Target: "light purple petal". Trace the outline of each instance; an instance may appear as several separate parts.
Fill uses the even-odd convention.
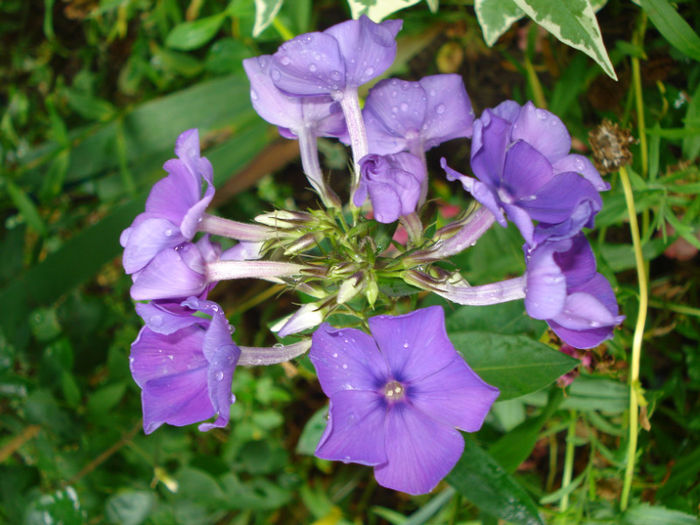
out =
[[[273,56],[273,62],[270,67],[270,76],[274,84],[280,89],[290,94],[303,96],[328,94],[345,88],[345,64],[338,43],[334,37],[325,33],[313,32],[298,36],[291,40],[284,43]]]
[[[446,173],[447,179],[451,181],[458,180],[462,183],[464,189],[470,193],[473,197],[490,211],[494,216],[497,222],[503,227],[507,227],[507,222],[502,208],[496,197],[495,193],[491,187],[477,180],[462,174],[451,168],[447,165],[444,157],[441,161],[441,166]]]
[[[462,454],[464,446],[463,438],[458,431],[433,419],[422,412],[403,403],[395,403],[388,412],[386,426],[386,443],[387,463],[375,467],[375,479],[382,486],[414,495],[430,492],[452,469]]]
[[[575,172],[580,174],[594,186],[597,191],[606,191],[610,189],[610,184],[604,181],[598,171],[594,166],[589,159],[581,155],[575,154],[569,154],[554,163],[553,167],[555,174],[566,172]]]
[[[137,275],[131,289],[131,296],[134,300],[167,299],[198,295],[204,291],[207,285],[207,280],[205,275],[192,270],[183,260],[176,249],[171,248],[162,251]]]
[[[334,25],[323,32],[335,38],[345,64],[345,85],[349,87],[357,87],[380,75],[393,63],[397,48],[395,38],[402,25],[402,20],[391,20],[377,24],[364,15],[358,20],[350,20]]]
[[[528,102],[522,108],[513,125],[511,137],[513,141],[521,139],[527,142],[544,155],[553,164],[568,154],[571,147],[571,138],[565,126],[557,116],[547,110],[536,108],[532,102]]]
[[[509,142],[509,134],[511,126],[508,122],[495,115],[491,114],[489,109],[484,112],[487,117],[488,123],[481,126],[480,137],[480,147],[476,150],[472,144],[471,166],[474,173],[482,182],[496,187],[500,186],[503,173],[506,149]],[[482,123],[485,116],[482,116]]]
[[[398,316],[380,315],[369,319],[370,330],[378,346],[388,363],[393,378],[401,382],[413,383],[443,368],[454,359],[457,354],[445,331],[443,309],[437,305]]]
[[[374,182],[367,185],[370,201],[371,201],[375,219],[379,222],[385,224],[389,224],[396,221],[400,217],[402,209],[399,193],[395,187],[389,184],[381,182]]]
[[[454,360],[441,370],[410,385],[409,391],[410,401],[413,406],[444,424],[469,432],[474,432],[480,429],[491,406],[499,394],[499,390],[483,381],[464,361],[461,357],[456,356]]]
[[[399,137],[403,140],[397,140],[395,145],[404,144],[409,140],[418,140],[425,120],[428,96],[422,86],[417,82],[412,82],[395,79],[384,79],[371,89],[368,95],[363,112],[365,117],[368,139],[371,149],[373,140],[378,137],[381,141],[382,135],[393,137]],[[390,142],[391,138],[384,140]],[[401,151],[397,150],[390,153]]]
[[[166,218],[179,226],[182,219],[189,209],[200,199],[201,191],[201,178],[192,174],[186,164],[179,159],[170,159],[163,166],[168,171],[169,175],[155,183],[146,202],[145,210],[151,214]]]
[[[137,224],[130,229],[122,260],[124,268],[127,274],[132,274],[139,271],[151,262],[161,251],[172,248],[186,241],[185,237],[181,234],[178,227],[168,220],[163,218],[149,218],[137,222],[133,221]]]
[[[518,228],[525,241],[530,245],[533,245],[534,225],[531,216],[527,211],[518,205],[510,204],[504,204],[503,207],[508,217]]]
[[[252,242],[242,241],[221,253],[220,260],[232,260],[236,261],[257,260],[262,257],[261,251],[263,242]]]
[[[331,397],[328,426],[315,451],[315,455],[323,459],[357,463],[367,465],[377,465],[386,462],[385,433],[386,403],[377,392],[357,391],[346,391],[338,391]]]
[[[550,319],[559,314],[564,308],[567,295],[566,279],[561,269],[554,259],[554,246],[542,246],[534,251],[527,266],[525,306],[529,316],[538,319]]]
[[[286,128],[298,129],[302,119],[300,98],[292,97],[280,91],[274,84],[268,73],[272,58],[269,54],[256,57],[243,59],[243,66],[251,85],[250,95],[253,107],[260,116],[269,123]]]
[[[192,205],[182,219],[180,225],[180,229],[183,235],[188,239],[192,239],[195,235],[202,217],[213,198],[215,193],[215,187],[207,181],[207,187],[204,194],[201,199]]]
[[[512,100],[507,100],[502,102],[491,110],[494,114],[512,124],[517,118],[521,110],[521,106],[516,102]]]
[[[511,146],[506,154],[504,164],[502,186],[514,200],[528,200],[534,198],[534,194],[549,182],[553,177],[553,171],[551,165],[544,155],[525,142],[519,140]]]
[[[473,110],[461,76],[450,74],[427,76],[419,81],[427,96],[427,105],[421,134],[425,151],[445,141],[457,138],[471,137],[474,118]]]
[[[350,328],[336,329],[324,322],[314,333],[312,337],[312,346],[309,352],[309,356],[317,372],[318,378],[324,393],[329,397],[338,392],[346,390],[364,390],[373,392],[383,387],[389,379],[389,373],[386,361],[380,353],[374,341],[370,336],[359,330]]]
[[[365,125],[368,141],[369,153],[382,155],[400,152],[408,149],[407,141],[402,135],[387,128],[385,124],[374,113],[367,110],[367,100],[363,112],[363,118]],[[345,144],[350,144],[349,136],[344,136],[340,138]]]
[[[168,335],[194,324],[201,324],[206,320],[192,315],[192,310],[181,306],[177,303],[153,301],[149,303],[137,303],[135,306],[136,311],[143,320],[148,328],[154,332]]]

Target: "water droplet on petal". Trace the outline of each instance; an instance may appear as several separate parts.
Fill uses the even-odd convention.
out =
[[[308,71],[315,72],[317,70],[317,66],[314,64],[310,64],[308,69],[310,70]]]
[[[217,373],[216,371],[215,377],[217,381],[222,381],[224,377],[224,375],[223,371],[218,371]]]
[[[445,111],[445,105],[443,104],[439,104],[436,108],[436,113],[439,114],[443,114]]]
[[[236,399],[236,398],[235,394],[231,394],[230,400],[231,404],[235,403]]]
[[[255,90],[251,90],[250,92],[251,100],[256,101],[258,100],[258,95],[256,91]]]
[[[369,67],[365,69],[364,74],[365,76],[370,77],[374,74],[374,69],[373,67]]]
[[[333,358],[337,358],[338,357],[338,353],[333,353],[332,356]]]
[[[280,349],[284,347],[285,346],[281,343],[275,343],[273,346],[273,348]]]
[[[403,347],[403,348],[407,349],[409,346],[408,342],[404,342]]]
[[[332,71],[330,74],[331,78],[334,80],[339,80],[342,78],[342,74],[338,71]]]
[[[291,59],[287,56],[284,56],[280,59],[280,63],[285,66],[287,66],[291,63]]]
[[[348,369],[348,365],[347,364],[343,364],[342,367],[344,369]]]
[[[149,321],[153,326],[157,327],[161,325],[163,321],[163,317],[160,315],[154,315],[150,317]]]
[[[171,229],[166,229],[164,233],[166,237],[169,237],[173,235],[174,231]]]
[[[281,77],[279,70],[275,69],[273,69],[270,74],[273,81],[279,81]]]
[[[406,102],[402,102],[400,106],[401,110],[405,112],[406,111],[407,111],[409,106],[408,105]]]

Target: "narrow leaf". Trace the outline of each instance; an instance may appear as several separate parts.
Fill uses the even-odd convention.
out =
[[[455,347],[463,356],[468,364],[482,379],[500,390],[499,400],[515,398],[538,390],[548,385],[577,365],[579,361],[523,335],[505,335],[483,332],[451,332],[450,337]]]
[[[516,21],[524,16],[523,10],[519,8],[513,0],[476,0],[474,5],[478,21],[484,34],[484,38],[488,46],[493,46],[500,36],[506,32],[511,26]]]
[[[5,184],[7,188],[10,198],[15,206],[28,224],[42,236],[46,236],[46,227],[36,207],[25,191],[9,179],[5,179]]]
[[[386,17],[404,8],[417,4],[421,0],[386,0],[369,2],[366,0],[348,0],[348,4],[351,10],[352,18],[357,20],[362,14],[366,15],[375,22],[380,22]]]
[[[256,11],[255,18],[255,23],[253,29],[252,36],[257,37],[271,24],[282,6],[283,0],[255,0],[255,7]]]
[[[658,30],[670,44],[689,57],[700,62],[700,37],[696,34],[692,28],[676,11],[667,0],[641,0],[640,5],[645,10],[651,21]]]
[[[171,48],[185,51],[199,48],[205,44],[215,36],[227,15],[224,13],[189,22],[185,22],[174,27],[168,35],[166,39],[166,45]]]
[[[492,457],[482,449],[471,439],[465,439],[465,451],[457,464],[446,478],[450,485],[485,512],[509,522],[527,525],[544,523],[539,515],[536,505],[525,491],[508,473],[504,471]]]
[[[593,6],[589,0],[569,0],[562,2],[547,0],[513,0],[525,13],[561,41],[566,44],[585,53],[595,60],[610,77],[617,81],[616,75],[607,53],[598,24]]]

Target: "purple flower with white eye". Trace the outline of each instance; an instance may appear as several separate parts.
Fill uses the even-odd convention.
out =
[[[130,227],[122,232],[119,243],[124,247],[123,264],[126,272],[130,274],[137,272],[146,266],[162,250],[175,247],[184,242],[193,239],[199,223],[214,195],[213,176],[212,166],[206,158],[200,156],[199,138],[197,129],[192,129],[181,133],[176,142],[175,151],[178,158],[169,160],[164,164],[164,168],[169,174],[154,185],[146,202],[145,212],[136,217]],[[206,183],[206,188],[202,196],[202,183]]]
[[[618,307],[612,287],[602,275],[596,272],[596,264],[594,255],[584,235],[580,233],[571,238],[543,243],[527,254],[526,290],[525,301],[526,310],[531,317],[545,320],[563,341],[577,348],[591,348],[612,337],[614,327],[622,322],[624,316],[618,315]]]
[[[210,282],[207,275],[207,264],[219,260],[221,253],[220,244],[211,242],[207,234],[195,243],[185,242],[175,247],[162,249],[145,267],[132,276],[134,280],[131,289],[131,297],[135,300],[180,300],[192,296],[200,296],[202,299],[215,283]]]
[[[143,424],[145,433],[150,434],[164,423],[176,426],[183,426],[217,417],[213,423],[201,423],[198,430],[206,431],[212,428],[226,426],[229,419],[230,406],[233,401],[231,386],[232,377],[241,352],[231,338],[231,328],[220,306],[210,301],[202,301],[192,296],[181,304],[190,310],[189,323],[180,320],[181,328],[167,334],[157,332],[146,326],[141,331],[131,347],[130,368],[135,381],[142,390]],[[196,311],[209,315],[210,319],[191,315]]]
[[[488,108],[475,122],[472,142],[471,167],[477,179],[466,176],[450,168],[442,161],[449,180],[460,180],[465,189],[492,212],[502,226],[506,225],[505,215],[516,224],[527,243],[532,247],[549,238],[556,240],[576,235],[582,227],[592,227],[594,216],[601,208],[602,202],[598,192],[609,188],[589,161],[580,155],[570,154],[571,138],[560,119],[546,110],[538,109],[530,102],[521,107],[513,101],[506,101],[492,110]],[[534,221],[539,222],[536,229]]]
[[[303,96],[328,95],[337,96],[348,88],[354,89],[381,74],[391,65],[396,54],[396,43],[395,38],[402,25],[401,20],[388,20],[378,24],[363,15],[359,20],[349,20],[333,26],[322,32],[314,32],[301,35],[283,44],[273,56],[273,64],[270,68],[270,76],[277,87],[290,94]]]
[[[482,381],[470,368],[456,351],[447,336],[444,325],[444,313],[441,307],[434,306],[399,316],[378,316],[368,319],[372,336],[356,329],[337,329],[325,323],[313,334],[310,358],[315,367],[323,391],[330,399],[328,424],[315,452],[319,458],[374,466],[375,477],[380,485],[411,494],[428,493],[452,469],[463,451],[464,441],[457,429],[473,432],[480,428],[490,407],[498,395],[498,390]]]
[[[366,156],[360,161],[361,171],[360,182],[353,198],[354,205],[360,207],[368,196],[371,202],[376,220],[382,223],[392,223],[400,217],[414,212],[419,200],[422,186],[427,180],[427,173],[424,165],[419,158],[409,152],[403,152],[391,155],[379,155],[371,154]]]
[[[459,75],[449,74],[427,76],[417,82],[389,79],[382,80],[370,90],[363,111],[370,153],[385,154],[408,150],[417,156],[447,140],[471,137],[474,118],[472,107],[462,79]]]

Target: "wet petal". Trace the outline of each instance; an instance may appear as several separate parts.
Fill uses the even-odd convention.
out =
[[[181,234],[178,227],[165,218],[147,218],[143,220],[136,221],[130,230],[125,247],[122,262],[127,275],[137,272],[149,264],[161,251],[172,248],[186,241],[185,237]]]
[[[191,269],[182,259],[176,249],[171,248],[162,251],[137,275],[131,289],[131,295],[134,300],[167,299],[199,295],[206,287],[207,283],[206,276]]]
[[[419,82],[428,97],[423,126],[421,130],[421,136],[427,150],[445,141],[457,138],[466,138],[471,136],[474,118],[473,110],[461,76],[449,74],[424,77]]]
[[[513,123],[512,136],[513,141],[520,139],[524,140],[540,152],[553,164],[568,154],[571,148],[571,139],[566,127],[558,117],[549,111],[535,107],[532,102],[528,102],[522,108],[518,116]]]

